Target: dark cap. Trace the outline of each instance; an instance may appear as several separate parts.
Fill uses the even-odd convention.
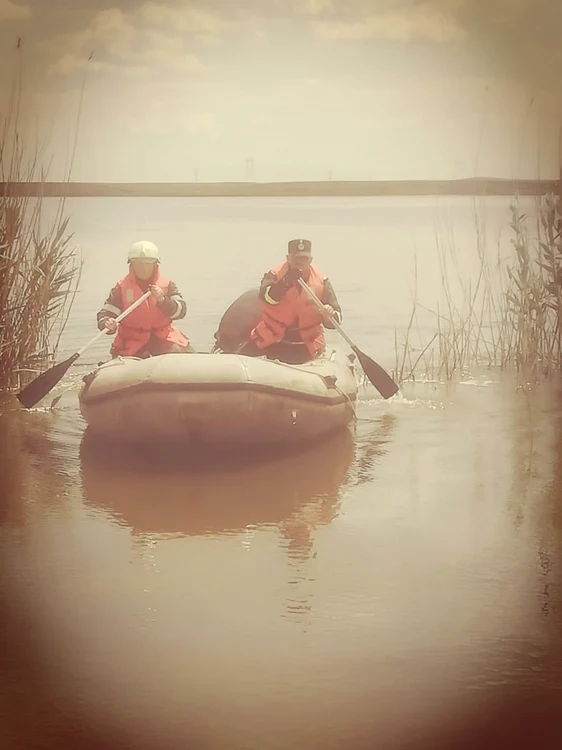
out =
[[[311,255],[311,241],[304,239],[295,239],[288,242],[288,253],[293,256],[306,255],[308,256]]]

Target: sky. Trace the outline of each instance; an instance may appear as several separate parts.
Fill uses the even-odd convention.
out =
[[[172,181],[438,179],[481,176],[517,178],[557,178],[559,134],[562,117],[562,0],[0,0],[0,117],[3,121],[14,108],[10,92],[21,65],[22,95],[19,123],[27,150],[41,146],[39,163],[48,167],[49,179],[62,179],[72,165],[71,179],[82,181]]]

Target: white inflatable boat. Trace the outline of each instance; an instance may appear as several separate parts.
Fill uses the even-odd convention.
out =
[[[329,349],[323,358],[301,365],[290,365],[275,361],[232,354],[168,354],[146,359],[118,358],[102,365],[85,377],[79,396],[80,409],[91,433],[111,439],[128,442],[164,440],[201,443],[282,443],[307,442],[345,427],[354,418],[358,384],[353,355],[338,349]]]

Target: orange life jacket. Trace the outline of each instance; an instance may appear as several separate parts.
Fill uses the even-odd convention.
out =
[[[157,306],[155,298],[151,296],[120,322],[111,350],[112,355],[129,356],[135,356],[149,341],[151,336],[187,348],[189,342],[182,332],[174,327],[170,318],[164,315]],[[121,290],[123,310],[128,307],[142,296],[143,292],[139,286],[132,269],[128,274],[117,282]],[[160,287],[166,294],[169,284],[169,280],[158,272],[156,279],[150,282]]]
[[[325,351],[325,339],[321,313],[316,305],[301,287],[292,286],[278,303],[273,305],[265,301],[262,302],[262,319],[252,331],[250,337],[259,349],[264,349],[283,340],[288,327],[296,323],[301,339],[312,357],[317,357]],[[314,267],[310,265],[310,275],[307,283],[318,298],[322,299],[324,287],[323,275]],[[278,280],[284,276],[289,267],[286,262],[272,269]]]

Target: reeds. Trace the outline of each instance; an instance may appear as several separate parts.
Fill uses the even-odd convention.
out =
[[[69,231],[69,218],[64,216],[65,200],[60,198],[49,221],[44,218],[44,198],[20,197],[13,188],[14,183],[46,182],[46,174],[39,164],[40,149],[37,143],[31,154],[23,144],[21,120],[21,109],[23,85],[20,43],[18,41],[18,64],[9,105],[0,137],[0,180],[3,186],[0,196],[0,391],[18,388],[52,363],[75,296],[81,268],[76,249],[71,245],[72,235]]]
[[[537,237],[529,237],[527,215],[520,213],[518,200],[514,199],[510,205],[513,254],[510,258],[502,258],[498,247],[497,257],[493,258],[482,226],[476,213],[476,249],[479,263],[476,275],[466,280],[457,261],[454,242],[446,248],[437,234],[436,238],[440,263],[442,300],[433,311],[421,305],[415,292],[409,325],[400,348],[397,333],[395,337],[396,363],[394,375],[398,382],[410,379],[449,380],[470,375],[485,368],[513,369],[530,382],[562,371],[562,203],[559,195],[549,194],[537,200]],[[435,332],[424,340],[420,335],[417,348],[412,343],[420,309],[435,316]],[[461,295],[452,293],[453,281],[458,285]]]

